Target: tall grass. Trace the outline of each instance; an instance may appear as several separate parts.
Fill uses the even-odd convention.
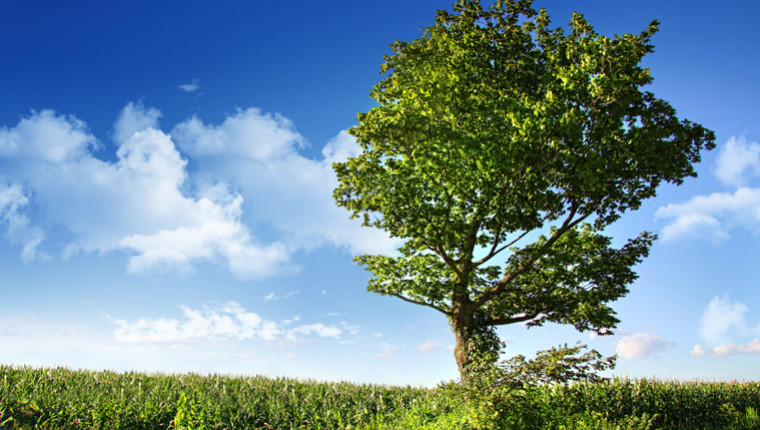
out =
[[[505,390],[488,393],[465,393],[454,384],[433,389],[303,381],[296,379],[186,374],[177,375],[80,371],[58,368],[0,366],[0,429],[259,429],[337,429],[438,430],[558,429],[571,430],[720,429],[760,429],[760,383],[707,383],[617,379],[607,382],[541,386],[526,390]]]
[[[400,410],[406,410],[428,400],[434,391],[417,388],[318,382],[258,377],[238,377],[218,375],[203,376],[195,374],[169,375],[158,374],[75,371],[62,368],[42,369],[23,367],[0,366],[0,428],[105,429],[338,429],[374,427],[391,418]]]
[[[559,385],[544,388],[547,400],[552,407],[561,408],[571,413],[589,412],[600,414],[612,419],[621,419],[627,416],[639,416],[645,413],[658,416],[654,420],[654,426],[658,428],[679,429],[699,429],[722,428],[735,424],[744,416],[748,409],[760,410],[760,383],[750,383],[688,382],[645,380],[615,379],[608,382],[595,384],[581,383],[564,386]]]

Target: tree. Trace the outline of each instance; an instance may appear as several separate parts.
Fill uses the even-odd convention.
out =
[[[656,236],[646,231],[616,249],[604,229],[654,195],[661,182],[681,184],[685,178],[697,176],[692,164],[700,162],[700,151],[714,149],[714,133],[688,120],[679,120],[672,105],[643,89],[652,82],[649,70],[639,65],[644,55],[653,51],[650,41],[659,26],[655,20],[642,33],[608,37],[597,34],[580,13],[573,14],[567,34],[560,28],[550,29],[546,10],[534,11],[531,0],[498,0],[488,9],[477,0],[459,0],[452,12],[438,11],[435,24],[413,42],[395,42],[380,71],[385,75],[370,93],[378,106],[358,115],[358,124],[349,130],[364,150],[357,156],[333,165],[340,183],[334,192],[335,202],[369,225],[406,240],[395,255],[363,255],[355,259],[373,274],[367,290],[431,308],[446,315],[456,338],[455,355],[463,385],[475,350],[493,349],[495,326],[525,322],[530,328],[549,322],[573,325],[578,330],[609,334],[619,321],[609,304],[628,293],[628,286],[637,278],[632,268],[646,257]]]

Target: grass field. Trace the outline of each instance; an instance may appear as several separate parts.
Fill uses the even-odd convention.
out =
[[[451,385],[434,389],[305,381],[294,379],[185,374],[177,375],[80,371],[58,368],[40,368],[0,366],[0,429],[374,429],[656,429],[760,429],[760,420],[755,412],[760,408],[760,383],[685,383],[642,380],[616,380],[605,383],[546,386],[531,390],[495,391],[487,394],[466,392]]]

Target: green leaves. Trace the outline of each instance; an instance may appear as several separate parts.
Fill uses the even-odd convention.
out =
[[[639,34],[600,36],[580,13],[573,14],[567,35],[561,28],[550,29],[548,12],[533,10],[529,0],[498,0],[487,10],[476,0],[459,0],[451,12],[439,11],[434,25],[415,41],[394,43],[382,69],[384,77],[370,93],[379,105],[358,117],[360,123],[349,130],[364,150],[359,156],[334,165],[339,182],[334,194],[337,203],[368,224],[407,240],[400,257],[364,256],[358,259],[374,276],[368,289],[436,309],[448,315],[454,326],[471,327],[476,314],[495,325],[526,321],[535,326],[549,321],[574,325],[577,329],[602,331],[615,326],[618,321],[607,304],[625,295],[636,276],[631,268],[645,257],[655,237],[645,232],[618,250],[602,233],[605,228],[655,194],[662,181],[677,184],[695,174],[701,152],[714,148],[714,134],[700,125],[679,118],[671,105],[643,89],[653,81],[649,71],[640,65],[644,56],[654,50],[651,41],[659,26],[656,20]]]

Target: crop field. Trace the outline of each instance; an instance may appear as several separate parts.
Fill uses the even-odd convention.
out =
[[[529,429],[760,429],[756,412],[760,406],[760,383],[684,383],[641,380],[614,380],[606,383],[545,386],[526,391],[521,390],[484,397],[446,386],[433,389],[303,381],[293,379],[189,374],[168,375],[160,374],[77,371],[61,368],[39,368],[0,366],[0,429],[376,429],[493,429],[506,428]]]

